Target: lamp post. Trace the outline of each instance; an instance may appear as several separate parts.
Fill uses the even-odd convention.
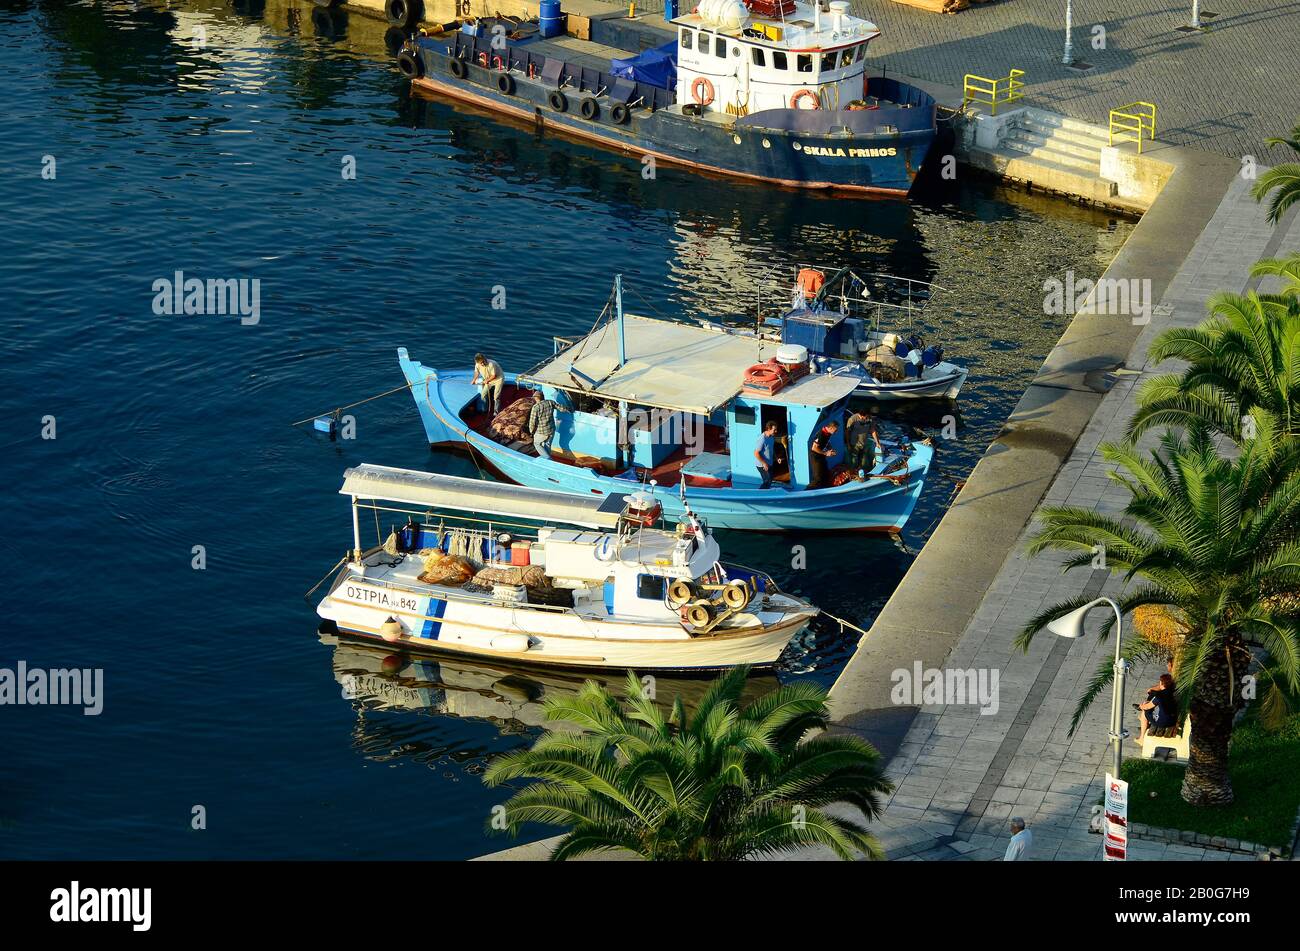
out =
[[[1199,17],[1199,0],[1193,0],[1192,9],[1192,18],[1191,27],[1198,29],[1202,26],[1201,25]]]
[[[1074,60],[1072,49],[1072,0],[1066,0],[1065,27],[1065,43],[1063,60],[1063,64],[1068,66],[1072,64]]]
[[[1129,664],[1120,655],[1122,636],[1122,615],[1118,604],[1110,598],[1100,597],[1073,611],[1054,620],[1047,625],[1047,629],[1056,635],[1076,640],[1084,635],[1084,619],[1089,610],[1104,603],[1109,605],[1116,614],[1115,651],[1110,737],[1113,747],[1113,766],[1112,775],[1119,778],[1122,759],[1122,741],[1128,734],[1123,727],[1123,700],[1125,685],[1125,677]]]

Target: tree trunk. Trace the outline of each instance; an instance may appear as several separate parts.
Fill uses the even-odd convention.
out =
[[[1191,704],[1192,731],[1189,748],[1189,758],[1181,790],[1182,798],[1191,805],[1226,805],[1232,803],[1234,797],[1228,769],[1228,755],[1235,711],[1232,707],[1201,702],[1198,697]]]
[[[1245,705],[1241,690],[1241,679],[1246,673],[1252,656],[1239,635],[1230,633],[1224,636],[1222,645],[1207,658],[1198,678],[1190,705],[1191,731],[1188,762],[1180,794],[1188,804],[1214,806],[1231,804],[1234,798],[1228,767],[1229,748],[1236,713]]]

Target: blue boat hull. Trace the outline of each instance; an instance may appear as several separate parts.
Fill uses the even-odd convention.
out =
[[[791,491],[778,484],[769,489],[725,488],[688,488],[690,508],[715,528],[769,532],[792,530],[831,531],[862,530],[898,533],[910,517],[922,490],[933,452],[931,446],[917,443],[907,461],[908,478],[898,483],[880,478],[820,489]],[[628,492],[640,484],[630,479],[603,475],[590,470],[516,451],[470,430],[459,414],[478,396],[478,388],[470,384],[471,371],[436,371],[410,359],[405,348],[400,348],[399,363],[408,382],[431,446],[467,446],[477,460],[511,482],[573,494],[604,496]],[[657,493],[667,518],[676,518],[685,512],[676,490],[666,489]],[[515,382],[514,374],[505,374],[507,383]]]

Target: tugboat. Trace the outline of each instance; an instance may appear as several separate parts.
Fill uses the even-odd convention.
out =
[[[847,0],[703,0],[695,11],[671,17],[664,28],[613,14],[591,17],[589,37],[559,36],[558,18],[544,15],[538,24],[491,17],[447,26],[438,36],[414,35],[398,50],[397,65],[417,89],[465,101],[632,154],[701,171],[792,187],[862,193],[907,194],[936,136],[936,100],[919,88],[885,77],[867,77],[866,47],[881,33],[872,22],[850,15]]]
[[[865,472],[847,467],[842,421],[858,380],[816,370],[806,349],[727,330],[623,314],[621,275],[606,313],[589,334],[577,339],[553,338],[554,355],[525,373],[502,372],[503,389],[494,408],[485,411],[473,370],[427,368],[399,347],[398,358],[431,445],[467,446],[476,462],[514,483],[591,498],[622,494],[639,484],[678,488],[661,500],[666,512],[676,518],[691,508],[716,528],[758,531],[901,531],[921,494],[934,451],[927,441],[885,440],[884,451]],[[554,433],[546,454],[538,455],[527,426],[533,404],[550,400]],[[767,488],[755,457],[761,434],[772,429],[777,447]]]

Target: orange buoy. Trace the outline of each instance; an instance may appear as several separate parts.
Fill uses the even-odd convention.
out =
[[[804,88],[796,92],[790,101],[790,108],[797,109],[802,108],[799,104],[805,97],[810,98],[813,104],[808,108],[811,110],[816,110],[821,108],[821,104],[816,92],[808,88]]]

